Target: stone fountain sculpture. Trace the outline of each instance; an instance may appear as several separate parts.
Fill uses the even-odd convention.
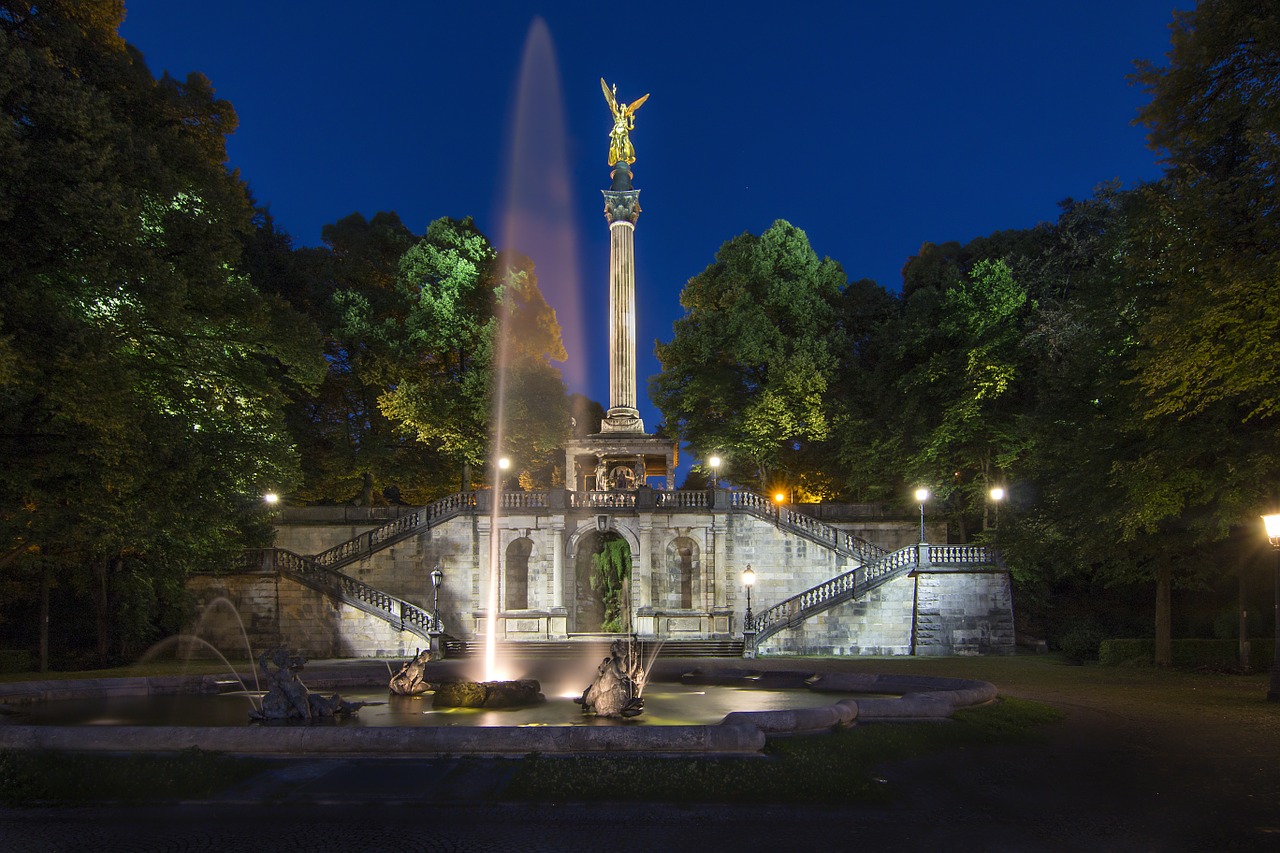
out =
[[[336,693],[329,697],[310,692],[298,677],[307,660],[300,655],[292,655],[282,648],[277,647],[263,652],[258,659],[258,664],[267,687],[260,710],[250,711],[250,720],[259,722],[278,721],[300,721],[313,722],[320,719],[349,716],[369,703],[345,701]]]
[[[582,696],[573,700],[582,706],[583,713],[590,713],[600,717],[627,718],[637,716],[643,712],[644,701],[641,695],[644,682],[644,674],[639,662],[639,655],[635,645],[616,639],[611,645],[609,656],[604,658],[591,685],[587,687]]]
[[[433,685],[425,679],[425,667],[433,658],[432,652],[428,649],[419,649],[412,660],[405,662],[397,673],[392,676],[388,687],[392,695],[419,696],[433,689]]]

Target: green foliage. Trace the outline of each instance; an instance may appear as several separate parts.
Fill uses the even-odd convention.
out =
[[[688,281],[680,299],[688,314],[675,322],[672,341],[655,345],[663,370],[651,383],[652,398],[677,436],[697,447],[713,449],[725,458],[724,478],[757,488],[768,488],[775,478],[794,478],[802,474],[805,449],[830,437],[832,415],[829,391],[843,341],[835,310],[846,281],[839,264],[815,255],[804,232],[780,220],[759,236],[743,234],[722,245],[714,264]]]
[[[1234,639],[1175,639],[1171,641],[1172,665],[1179,668],[1226,672],[1234,672],[1240,670],[1239,642]],[[1155,656],[1155,639],[1106,639],[1101,642],[1098,657],[1101,663],[1108,665],[1153,665]],[[1273,637],[1254,638],[1250,644],[1250,668],[1254,671],[1264,671],[1270,668],[1274,652]]]
[[[523,469],[539,472],[544,485],[549,484],[553,455],[568,433],[568,401],[559,371],[549,362],[566,358],[557,321],[542,295],[530,260],[513,253],[496,253],[471,220],[440,219],[430,225],[425,236],[402,256],[396,286],[407,307],[402,317],[376,318],[363,302],[347,297],[346,327],[352,335],[378,340],[392,355],[391,380],[383,390],[378,403],[383,414],[458,468],[483,466],[496,446],[495,425],[501,420],[502,446],[498,450],[515,456]]]
[[[628,595],[632,566],[630,547],[626,541],[617,537],[602,539],[601,550],[591,556],[595,570],[590,579],[591,588],[600,593],[604,604],[602,630],[606,632],[619,633],[631,630]]]
[[[297,462],[282,415],[287,389],[314,385],[321,368],[308,327],[282,301],[259,293],[241,265],[241,244],[253,227],[246,188],[226,166],[225,137],[236,125],[235,113],[200,74],[156,80],[115,32],[124,11],[118,2],[31,4],[0,20],[0,100],[4,129],[0,134],[0,478],[0,556],[13,564],[20,583],[5,605],[30,606],[46,566],[54,587],[75,591],[94,605],[98,652],[104,658],[141,645],[171,624],[166,614],[187,571],[217,566],[249,540],[261,516],[259,496],[268,489],[287,489],[297,476]]]
[[[0,801],[6,805],[81,804],[109,802],[131,804],[209,797],[262,772],[264,761],[206,752],[193,747],[172,755],[98,755],[49,752],[0,751]]]

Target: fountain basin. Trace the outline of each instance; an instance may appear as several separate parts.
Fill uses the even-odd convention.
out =
[[[535,753],[758,754],[769,735],[823,731],[860,721],[944,719],[956,708],[985,703],[997,697],[995,687],[985,682],[956,679],[802,671],[762,674],[744,670],[714,669],[683,674],[690,687],[709,681],[739,689],[786,678],[804,685],[820,701],[817,707],[728,712],[718,723],[698,725],[570,724],[459,726],[455,725],[405,726],[168,726],[24,725],[12,716],[0,724],[0,749],[49,749],[83,751],[174,751],[193,747],[239,754],[516,755]],[[220,678],[201,676],[0,684],[0,703],[12,706],[62,695],[97,696],[147,695],[162,692],[217,692]],[[344,679],[313,679],[313,689],[331,689]],[[656,693],[667,686],[660,682],[648,688]],[[348,678],[342,685],[345,696],[353,685]]]

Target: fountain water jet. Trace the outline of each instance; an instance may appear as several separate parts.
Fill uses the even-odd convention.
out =
[[[513,117],[499,244],[509,250],[536,257],[544,295],[560,322],[561,333],[570,328],[572,349],[581,353],[583,332],[575,229],[572,211],[572,194],[567,166],[561,85],[549,30],[541,17],[535,17],[526,36]],[[511,675],[499,672],[496,649],[501,567],[500,527],[504,470],[496,465],[493,472],[485,635],[484,680],[498,681]],[[506,298],[500,307],[495,352],[496,393],[494,407],[493,457],[502,454],[507,434],[506,405],[512,355],[511,298]],[[568,347],[550,357],[572,365],[585,362],[567,360]],[[557,585],[552,606],[563,607],[562,591]],[[510,267],[503,278],[512,278],[518,271]]]

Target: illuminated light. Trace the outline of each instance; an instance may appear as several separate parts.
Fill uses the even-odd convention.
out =
[[[721,463],[720,457],[716,456],[711,456],[708,461],[710,466],[714,469],[719,467]]]
[[[774,495],[775,502],[779,503],[783,503],[785,499],[785,493],[779,492]]]
[[[1262,515],[1267,537],[1274,544],[1280,543],[1280,514]]]
[[[263,501],[269,505],[274,505],[278,503],[280,499],[278,494],[272,492],[268,492],[263,495]]]
[[[917,502],[922,503],[926,501],[929,498],[930,494],[929,490],[925,488],[918,488],[915,492],[915,498]]]
[[[754,585],[756,577],[754,572],[750,565],[748,565],[742,574],[742,582],[744,586],[749,587]]]
[[[990,496],[993,501],[1000,501],[1004,499],[1006,494],[1004,489],[1000,487],[995,487],[990,490]]]
[[[502,457],[498,459],[497,464],[499,469],[504,471],[508,470],[511,466],[511,460],[507,457]]]

